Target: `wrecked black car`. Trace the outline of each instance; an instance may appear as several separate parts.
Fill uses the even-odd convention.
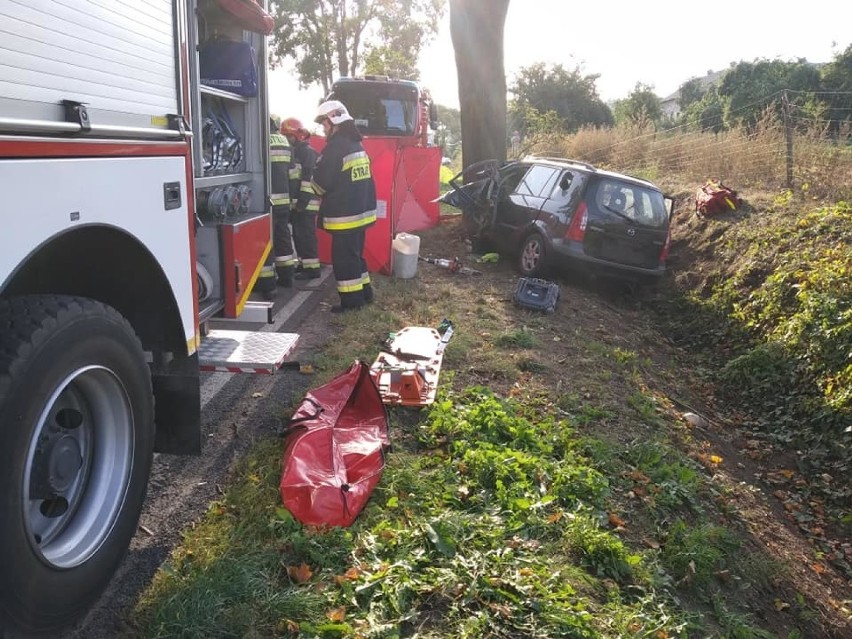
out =
[[[491,160],[471,165],[450,181],[451,188],[440,200],[462,211],[465,231],[476,252],[494,250],[516,257],[518,270],[525,276],[541,277],[553,268],[580,267],[633,278],[657,278],[665,272],[670,242],[670,219],[673,203],[657,186],[645,180],[596,168],[589,164],[573,160],[541,157],[528,157],[521,160],[504,162]]]

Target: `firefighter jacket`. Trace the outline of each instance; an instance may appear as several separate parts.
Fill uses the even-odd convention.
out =
[[[316,193],[322,197],[319,213],[323,229],[330,232],[346,231],[372,225],[376,220],[376,199],[375,186],[371,173],[370,160],[359,141],[338,132],[328,138],[326,146],[318,160],[313,175],[312,185]]]
[[[289,170],[289,191],[291,195],[291,206],[298,212],[316,213],[320,206],[320,199],[316,194],[311,184],[313,173],[317,160],[317,152],[304,141],[297,141],[292,146],[292,158]]]
[[[274,207],[281,206],[290,206],[289,183],[289,169],[291,161],[291,151],[289,143],[286,137],[278,133],[271,133],[270,138],[271,187],[271,202]]]

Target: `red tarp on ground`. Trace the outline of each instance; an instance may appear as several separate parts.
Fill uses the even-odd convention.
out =
[[[389,445],[387,415],[382,399],[373,381],[367,364],[357,361],[349,369],[322,386],[309,391],[291,419],[286,437],[280,491],[283,504],[297,520],[306,525],[350,526],[367,502],[383,471],[385,450]]]
[[[371,168],[376,187],[378,204],[377,223],[367,230],[365,245],[365,257],[369,272],[391,273],[392,240],[398,232],[411,233],[433,227],[439,223],[440,214],[439,203],[434,201],[439,197],[439,173],[443,151],[438,147],[421,147],[409,146],[409,141],[394,137],[370,137],[363,140],[364,147],[371,160]],[[328,233],[318,229],[319,258],[324,263],[331,263],[330,237]],[[313,136],[310,144],[321,153],[326,138]]]

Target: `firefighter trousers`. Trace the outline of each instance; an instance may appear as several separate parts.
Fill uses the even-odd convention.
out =
[[[363,256],[366,228],[336,231],[331,233],[332,245],[331,249],[333,270],[342,307],[347,308],[358,308],[373,300],[373,294],[370,279],[365,260]]]
[[[318,258],[318,253],[316,231],[316,226],[317,216],[316,212],[301,211],[293,210],[291,214],[294,244],[297,255],[301,262],[302,268],[306,270],[320,268],[320,262]]]
[[[290,225],[291,214],[289,205],[272,207],[273,230],[272,228],[274,261],[279,286],[292,286],[295,267],[295,255],[293,247],[293,240]]]

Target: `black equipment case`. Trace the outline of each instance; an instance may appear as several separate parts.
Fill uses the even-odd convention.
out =
[[[524,277],[519,279],[516,285],[513,296],[513,300],[516,305],[525,308],[543,311],[547,313],[554,313],[560,294],[560,290],[557,284],[541,279]]]

